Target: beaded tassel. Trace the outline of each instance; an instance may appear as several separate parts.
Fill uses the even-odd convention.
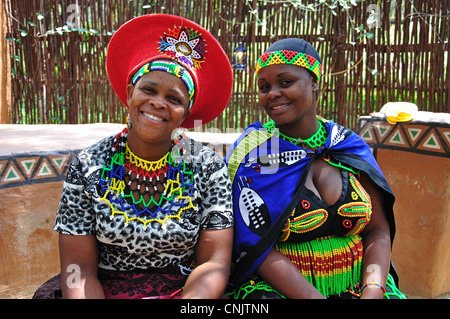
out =
[[[309,282],[317,288],[322,295],[326,296],[335,295],[345,292],[359,282],[362,260],[362,254],[363,250],[361,237],[358,235],[347,237],[327,237],[300,243],[277,242],[276,249],[288,257],[297,267]]]

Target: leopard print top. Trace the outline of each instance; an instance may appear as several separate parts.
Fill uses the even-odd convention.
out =
[[[54,228],[57,232],[70,235],[96,235],[99,247],[99,268],[110,270],[128,271],[138,269],[161,268],[188,264],[193,259],[194,251],[201,230],[222,229],[232,227],[234,222],[232,211],[231,186],[226,165],[222,158],[212,150],[186,137],[182,142],[190,147],[190,152],[186,162],[193,175],[191,198],[194,207],[181,212],[180,219],[170,218],[163,223],[155,221],[149,222],[146,226],[137,220],[131,220],[127,223],[125,217],[119,214],[112,215],[112,210],[108,203],[101,200],[104,192],[100,184],[101,174],[104,166],[112,160],[114,136],[110,136],[80,152],[71,164],[64,183]],[[130,216],[134,213],[132,209],[126,213]],[[110,205],[119,205],[113,201]],[[165,217],[160,215],[161,221]]]

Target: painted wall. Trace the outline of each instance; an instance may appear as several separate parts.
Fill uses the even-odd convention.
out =
[[[420,112],[415,120],[408,123],[389,124],[381,115],[364,117],[360,119],[358,132],[370,146],[396,197],[394,208],[397,230],[392,253],[394,263],[400,278],[399,283],[400,289],[407,295],[433,298],[450,292],[450,210],[450,114]]]

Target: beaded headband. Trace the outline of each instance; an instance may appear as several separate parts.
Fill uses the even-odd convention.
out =
[[[193,105],[195,92],[195,86],[194,81],[189,71],[176,62],[171,60],[161,59],[163,60],[155,60],[148,63],[141,67],[135,74],[131,80],[131,84],[135,85],[141,77],[148,73],[152,71],[164,71],[176,76],[181,79],[186,86],[189,96],[189,109]]]
[[[320,81],[322,70],[322,66],[320,62],[315,58],[307,54],[293,51],[283,50],[279,50],[281,51],[268,52],[262,55],[258,60],[256,68],[256,75],[260,69],[269,66],[277,64],[284,64],[300,66],[309,70],[315,74],[317,78],[317,81]]]

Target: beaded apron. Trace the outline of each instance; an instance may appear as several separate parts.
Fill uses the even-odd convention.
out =
[[[351,288],[359,282],[363,251],[362,238],[358,235],[370,221],[372,210],[371,198],[352,173],[342,172],[343,180],[343,194],[336,204],[331,206],[326,205],[310,191],[306,190],[303,192],[302,199],[286,222],[275,248],[288,257],[297,267],[309,282],[315,286],[324,296],[336,295],[346,291]]]
[[[360,280],[363,252],[363,245],[360,233],[370,221],[372,210],[371,200],[368,194],[352,173],[343,172],[343,194],[336,205],[327,206],[309,190],[305,190],[302,195],[302,199],[287,220],[276,243],[274,248],[290,259],[302,273],[307,280],[324,296],[337,295],[350,290],[357,286]],[[261,289],[272,291],[270,286],[265,286],[265,282],[253,282],[235,292],[235,296],[246,295],[249,291]]]
[[[276,242],[275,248],[289,258],[299,269],[307,280],[316,287],[322,295],[327,296],[339,294],[345,292],[359,282],[360,278],[361,265],[363,254],[363,247],[361,238],[358,234],[348,237],[328,237],[317,239],[302,243],[282,242]]]

